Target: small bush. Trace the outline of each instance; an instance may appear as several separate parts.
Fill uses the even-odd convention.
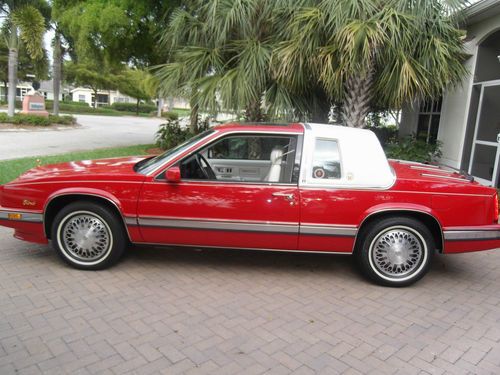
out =
[[[137,109],[137,107],[136,103],[115,102],[110,107],[118,111],[130,112],[134,112],[135,113]],[[139,113],[149,113],[155,110],[157,106],[150,104],[144,103],[140,103],[139,106]]]
[[[89,108],[90,107],[87,102],[82,102],[70,101],[64,100],[66,101],[59,101],[59,105],[61,109],[61,105],[65,106],[68,105],[75,107],[85,107]],[[47,100],[45,101],[46,109],[48,110],[51,109],[49,110],[53,109],[53,100]]]
[[[178,120],[174,120],[168,119],[166,123],[160,125],[158,130],[156,134],[156,144],[160,149],[166,150],[171,148],[185,141],[191,137],[192,133],[187,129],[182,129],[180,125]]]
[[[72,125],[76,124],[76,118],[72,116],[68,115],[61,115],[57,116],[53,115],[49,115],[49,119],[52,124],[68,125]]]
[[[178,120],[179,118],[179,114],[176,112],[168,111],[166,111],[162,113],[162,117],[163,117],[169,120]]]
[[[76,123],[76,119],[72,116],[56,116],[50,115],[47,117],[37,115],[29,114],[16,114],[12,117],[8,117],[7,113],[0,113],[0,123],[9,123],[17,125],[45,126],[49,126],[53,124],[57,124],[70,125]]]
[[[398,159],[426,163],[430,163],[434,162],[441,157],[442,154],[441,149],[442,143],[438,141],[434,144],[429,144],[424,141],[416,139],[416,136],[408,136],[403,138],[394,140],[386,145],[388,146],[385,149],[388,158]]]
[[[17,114],[12,118],[11,118],[9,122],[10,122],[17,125],[22,125],[43,126],[47,126],[51,125],[51,123],[48,117],[41,116],[37,115],[25,114]]]

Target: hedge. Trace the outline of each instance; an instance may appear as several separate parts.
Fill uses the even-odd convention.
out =
[[[45,126],[49,126],[53,124],[71,125],[76,123],[76,119],[72,116],[58,116],[50,115],[46,117],[38,115],[26,114],[16,114],[12,117],[10,117],[5,113],[1,112],[0,115],[0,123],[8,123],[18,125]]]
[[[111,108],[119,111],[130,112],[135,112],[137,111],[137,107],[136,103],[115,102],[111,106]],[[157,106],[150,104],[144,103],[140,103],[139,106],[139,112],[142,113],[149,113],[155,110]]]

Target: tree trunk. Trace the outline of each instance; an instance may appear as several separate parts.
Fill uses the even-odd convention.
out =
[[[261,103],[260,99],[246,105],[245,114],[246,121],[253,122],[260,122],[264,120],[261,108]]]
[[[59,100],[61,80],[61,43],[60,36],[58,31],[56,31],[55,36],[54,42],[53,61],[53,96],[54,94],[53,103],[53,115],[59,115]]]
[[[311,108],[311,117],[310,121],[314,123],[322,123],[327,124],[330,120],[330,114],[332,106],[327,94],[321,87],[317,87],[314,91],[314,95],[312,99]]]
[[[97,89],[94,89],[94,108],[97,109],[98,107],[98,96],[97,98],[98,93]]]
[[[3,81],[4,85],[4,89],[3,94],[4,97],[2,101],[8,102],[7,101],[7,97],[8,87],[8,83],[7,81]]]
[[[162,115],[162,111],[164,103],[164,99],[162,98],[158,98],[157,113],[157,117],[161,117]]]
[[[139,116],[139,105],[140,101],[138,98],[136,101],[136,116]]]
[[[17,70],[18,60],[17,37],[17,28],[12,25],[11,35],[10,40],[9,46],[8,67],[8,78],[9,82],[8,93],[8,116],[13,117],[15,113],[15,106],[17,83]]]
[[[348,78],[345,87],[345,99],[343,105],[343,119],[346,125],[350,127],[362,128],[365,124],[365,119],[370,110],[370,105],[372,98],[372,89],[374,70],[372,66],[366,74],[353,75]]]
[[[191,106],[190,121],[190,130],[193,134],[197,133],[198,127],[198,120],[199,108],[198,104],[195,104]]]

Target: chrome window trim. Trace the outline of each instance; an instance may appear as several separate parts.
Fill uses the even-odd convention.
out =
[[[267,182],[237,181],[211,180],[197,179],[190,179],[188,180],[181,180],[180,182],[176,182],[172,183],[177,185],[181,184],[198,185],[211,184],[218,185],[223,184],[228,185],[232,185],[232,184],[240,186],[245,185],[256,186],[254,185],[265,186],[273,186],[280,187],[287,186],[296,188],[298,184],[294,183]],[[166,179],[158,178],[150,182],[145,182],[145,184],[152,184],[160,182],[165,184],[170,183]]]
[[[215,141],[225,136],[235,134],[268,134],[291,135],[301,135],[302,133],[298,131],[287,131],[255,130],[245,129],[247,130],[222,131],[214,129],[214,133],[202,139],[191,146],[191,150],[183,157],[188,157],[194,153],[199,145],[203,142],[207,140],[210,136],[214,137],[209,141],[211,142]],[[161,166],[147,174],[147,176],[154,176],[155,181],[170,165],[171,167],[170,163],[180,156],[183,153],[179,151],[164,162]]]

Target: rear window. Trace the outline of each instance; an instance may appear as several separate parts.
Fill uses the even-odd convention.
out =
[[[313,156],[312,171],[312,178],[315,180],[336,180],[341,178],[341,161],[338,143],[338,140],[324,139],[316,139]]]

